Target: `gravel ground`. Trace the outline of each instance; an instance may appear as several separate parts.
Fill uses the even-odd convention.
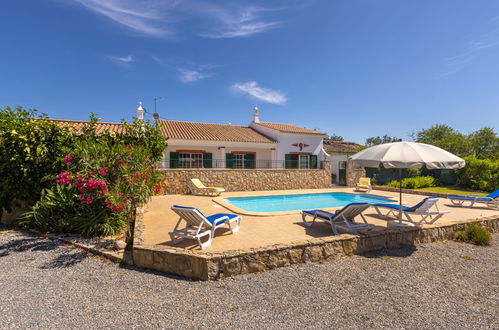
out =
[[[120,266],[57,242],[20,232],[1,232],[0,237],[0,328],[212,328],[410,328],[499,328],[499,255],[498,234],[494,236],[494,245],[488,248],[453,242],[428,244],[396,250],[385,250],[362,256],[354,256],[319,264],[306,264],[274,270],[264,273],[245,275],[216,282],[197,282],[133,268]]]

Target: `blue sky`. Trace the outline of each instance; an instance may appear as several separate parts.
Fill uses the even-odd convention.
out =
[[[487,125],[497,129],[499,122],[499,0],[427,0],[411,1],[389,0],[232,1],[212,0],[2,0],[0,6],[0,106],[20,105],[37,109],[54,118],[85,120],[90,112],[97,112],[104,122],[133,117],[139,100],[152,112],[154,97],[164,97],[157,105],[161,118],[165,119],[246,125],[250,122],[253,106],[259,106],[261,121],[290,123],[344,136],[346,140],[364,142],[367,137],[386,134],[407,139],[410,132],[439,123],[448,124],[465,133]]]

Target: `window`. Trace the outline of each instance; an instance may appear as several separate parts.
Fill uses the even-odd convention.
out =
[[[308,155],[299,155],[299,162],[298,162],[300,170],[301,169],[306,169],[310,168],[310,156]]]
[[[285,154],[285,169],[318,169],[318,159],[317,155],[303,154]]]
[[[179,155],[178,167],[181,168],[202,168],[203,166],[203,153],[196,153],[180,152]]]
[[[226,154],[226,168],[241,169],[251,169],[255,168],[255,153],[245,152],[232,152],[234,153],[230,153]]]
[[[244,161],[245,155],[243,154],[234,154],[234,159],[233,168],[238,169],[243,169],[244,167]]]

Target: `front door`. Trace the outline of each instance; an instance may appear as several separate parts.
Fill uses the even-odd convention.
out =
[[[339,173],[338,184],[341,186],[346,186],[346,162],[344,161],[340,161],[338,164],[339,169]]]

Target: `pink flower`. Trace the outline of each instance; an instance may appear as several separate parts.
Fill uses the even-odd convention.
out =
[[[101,167],[103,168],[99,169],[98,174],[105,177],[106,176],[108,175],[107,172],[108,167]]]
[[[124,205],[119,205],[121,206],[116,206],[112,208],[114,211],[122,211],[124,209]]]
[[[70,173],[66,171],[61,173],[56,176],[56,183],[62,185],[67,185],[71,183],[71,180]]]
[[[65,156],[64,159],[64,163],[67,164],[71,164],[74,158],[71,154],[69,154]]]

